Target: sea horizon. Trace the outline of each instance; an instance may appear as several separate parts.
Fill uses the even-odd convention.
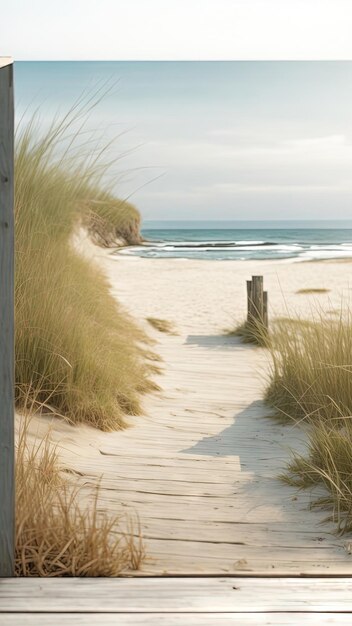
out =
[[[174,258],[220,260],[317,260],[345,258],[352,258],[352,220],[335,221],[325,220],[294,220],[230,221],[214,220],[210,221],[184,220],[147,220],[142,223],[141,231],[143,239],[142,246],[131,246],[124,249],[121,254],[151,258]]]
[[[189,228],[208,229],[206,228],[221,229],[227,228],[250,229],[256,229],[261,226],[266,228],[279,229],[285,228],[290,229],[305,229],[309,228],[314,229],[339,229],[352,228],[352,219],[339,219],[335,220],[327,219],[318,219],[296,220],[292,219],[282,220],[214,220],[189,219],[185,220],[147,219],[142,219],[142,230],[155,229],[155,230],[162,229],[166,227],[170,229]]]

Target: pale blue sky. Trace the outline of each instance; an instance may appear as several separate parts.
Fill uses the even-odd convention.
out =
[[[114,156],[132,151],[120,161],[116,191],[126,197],[130,194],[146,219],[344,219],[352,216],[352,62],[305,62],[118,63],[91,63],[17,63],[15,68],[17,116],[29,105],[33,108],[42,105],[42,113],[49,119],[59,110],[64,113],[85,88],[92,89],[100,80],[118,81],[117,85],[93,113],[89,124],[107,139],[123,132],[114,149]]]

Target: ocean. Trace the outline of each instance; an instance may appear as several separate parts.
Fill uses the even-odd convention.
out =
[[[352,258],[352,227],[351,222],[347,228],[346,223],[337,227],[318,226],[314,227],[279,227],[263,225],[248,228],[228,226],[217,222],[212,228],[209,223],[203,223],[188,225],[184,222],[170,224],[161,222],[153,224],[146,224],[142,230],[142,234],[145,240],[142,246],[133,246],[123,250],[122,254],[151,258],[177,258],[219,260],[265,260],[272,259],[276,260],[293,259],[299,261],[340,258]]]

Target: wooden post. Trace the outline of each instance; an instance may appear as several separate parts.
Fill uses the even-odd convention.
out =
[[[11,58],[0,58],[0,577],[14,576],[14,535],[15,513],[14,456],[14,228],[13,207],[14,195],[13,191],[14,179],[14,116],[13,93],[13,66]]]
[[[253,312],[252,291],[252,281],[247,281],[247,321],[249,324],[252,320],[253,316]]]
[[[253,315],[256,321],[262,324],[263,320],[263,276],[252,276],[252,289],[253,311]]]
[[[268,330],[268,293],[269,292],[265,291],[263,293],[263,324],[265,329]]]

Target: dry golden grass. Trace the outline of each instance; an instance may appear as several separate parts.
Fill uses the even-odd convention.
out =
[[[274,318],[273,323],[274,329],[278,332],[286,332],[286,329],[290,331],[297,329],[298,331],[304,327],[309,328],[313,327],[316,323],[314,321],[299,317],[292,318],[284,316]]]
[[[322,294],[327,293],[331,290],[324,288],[303,288],[296,291],[296,294]]]
[[[147,317],[149,318],[146,318],[149,324],[154,328],[160,332],[172,335],[177,335],[177,333],[175,329],[175,325],[171,322],[167,320],[151,317]]]
[[[236,326],[234,329],[227,331],[227,335],[233,336],[240,337],[243,343],[251,344],[262,347],[268,347],[270,343],[270,336],[268,330],[261,324],[257,321],[250,322],[246,320],[246,321]]]
[[[349,311],[335,320],[325,317],[323,313],[318,313],[313,321],[284,319],[275,324],[271,349],[272,364],[270,385],[267,391],[267,399],[282,417],[294,420],[305,428],[308,438],[308,446],[306,455],[295,455],[283,479],[300,488],[322,483],[326,489],[326,496],[316,500],[315,505],[329,507],[340,532],[352,531],[352,346],[352,319]]]
[[[63,478],[57,451],[50,442],[48,437],[36,443],[28,443],[28,420],[23,418],[18,438],[16,466],[16,546],[15,563],[17,576],[111,576],[117,576],[128,571],[139,569],[144,557],[144,550],[140,532],[135,535],[133,526],[138,528],[138,524],[127,522],[127,530],[122,529],[123,520],[99,511],[99,492],[97,488],[93,501],[83,507],[79,502],[79,489]]]
[[[292,462],[289,464],[287,472],[281,477],[284,481],[296,487],[307,488],[319,484],[324,485],[327,491],[326,495],[315,499],[314,506],[320,506],[332,510],[331,518],[337,525],[338,533],[352,532],[352,426],[349,417],[345,422],[343,427],[321,421],[314,426],[308,434],[308,451],[305,456],[294,454]]]
[[[140,215],[137,209],[131,204],[123,200],[117,199],[107,193],[105,194],[100,191],[96,195],[96,199],[88,202],[85,208],[83,222],[95,243],[104,247],[113,247],[120,243],[129,245],[133,245],[141,243],[140,229]]]
[[[32,123],[17,136],[15,164],[16,276],[15,294],[16,320],[16,401],[22,412],[49,410],[75,423],[84,421],[105,430],[123,427],[125,413],[134,414],[140,412],[140,394],[156,387],[149,377],[157,368],[151,361],[154,356],[146,346],[150,341],[110,294],[110,287],[100,270],[73,249],[71,242],[75,227],[84,222],[94,234],[92,206],[109,207],[109,217],[103,225],[116,237],[120,228],[122,237],[134,232],[139,218],[135,208],[114,198],[100,178],[105,170],[93,155],[83,155],[79,136],[70,136],[72,120],[69,114],[42,136]],[[46,437],[43,441],[29,441],[25,418],[19,432],[16,466],[16,574],[20,576],[116,576],[139,566],[145,556],[138,523],[126,522],[99,510],[98,492],[84,505],[78,488],[64,477],[56,450]],[[62,150],[62,143],[72,148],[75,140],[79,145],[79,151]]]
[[[101,181],[101,167],[91,166],[91,157],[71,158],[68,152],[57,157],[57,145],[69,136],[69,123],[53,126],[44,137],[31,125],[18,136],[16,150],[15,212],[16,226],[16,363],[17,403],[21,408],[24,397],[36,398],[61,415],[67,416],[74,422],[84,421],[104,430],[115,429],[124,426],[124,414],[138,414],[140,410],[140,394],[156,387],[149,377],[154,371],[147,358],[147,352],[143,346],[148,339],[111,295],[107,281],[98,269],[74,250],[70,241],[75,226],[87,217],[87,206],[109,199],[110,221],[115,211],[115,223],[129,225],[126,207],[105,191]],[[131,208],[133,224],[136,217],[136,210]]]
[[[288,320],[284,318],[276,321],[272,339],[271,356],[272,362],[269,387],[267,391],[267,400],[283,414],[294,419],[327,420],[352,414],[352,323],[351,314],[346,313],[344,317],[340,316],[338,320],[325,317],[323,313],[317,313],[316,318],[311,320]]]

